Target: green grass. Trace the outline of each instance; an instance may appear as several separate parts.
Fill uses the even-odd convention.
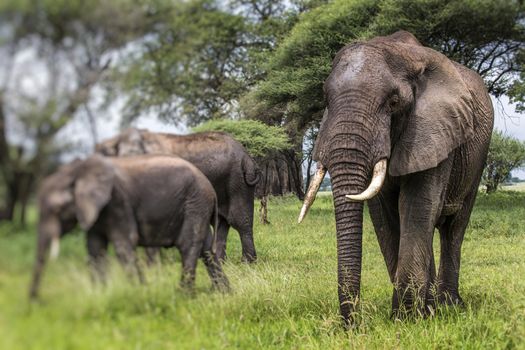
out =
[[[91,284],[87,267],[84,235],[75,234],[63,240],[61,255],[46,271],[42,287],[42,301],[36,305],[27,302],[27,290],[34,254],[35,239],[33,226],[23,230],[5,224],[0,227],[0,349],[210,349],[214,348],[265,349],[338,349],[349,348],[476,349],[480,348],[499,349],[525,348],[525,192],[502,192],[489,196],[480,193],[463,246],[463,259],[460,289],[467,307],[439,309],[436,317],[409,321],[392,321],[389,316],[392,287],[369,218],[365,215],[361,318],[356,328],[346,333],[341,327],[337,302],[335,228],[331,196],[320,196],[303,224],[299,226],[295,224],[301,203],[292,198],[273,198],[269,206],[271,226],[255,226],[255,237],[260,261],[255,266],[240,264],[240,243],[236,233],[232,232],[229,238],[228,254],[230,259],[225,268],[233,287],[232,294],[210,293],[210,282],[201,262],[198,268],[196,295],[190,296],[178,287],[181,267],[177,253],[170,253],[164,265],[147,270],[148,285],[140,286],[123,278],[121,270],[114,262],[110,281],[106,287]],[[436,238],[435,249],[440,248]]]
[[[518,191],[525,192],[525,182],[519,182],[521,183],[517,183],[510,185],[506,185],[502,186],[502,189],[508,191]]]

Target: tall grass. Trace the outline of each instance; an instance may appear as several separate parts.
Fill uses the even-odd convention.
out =
[[[181,268],[178,253],[167,250],[163,265],[147,269],[147,285],[138,285],[124,278],[120,268],[113,260],[111,278],[106,286],[92,285],[87,267],[84,235],[79,232],[64,238],[60,258],[49,265],[44,276],[40,303],[30,304],[27,300],[27,290],[35,250],[34,216],[30,228],[22,229],[5,224],[0,227],[0,349],[190,349],[231,348],[250,349],[407,348],[420,349],[443,348],[525,348],[525,193],[504,192],[489,196],[480,194],[463,245],[460,291],[466,304],[465,308],[441,308],[436,317],[403,322],[390,320],[391,286],[368,215],[365,213],[362,300],[359,324],[348,332],[342,330],[337,302],[335,225],[331,197],[322,196],[318,198],[304,223],[299,226],[295,224],[301,203],[293,198],[273,198],[269,204],[271,225],[254,227],[259,260],[255,266],[240,264],[240,243],[235,231],[230,233],[228,251],[229,261],[225,267],[233,288],[232,294],[224,295],[210,291],[211,284],[202,263],[199,263],[195,295],[189,295],[178,287]],[[436,236],[435,247],[438,257],[439,242]]]

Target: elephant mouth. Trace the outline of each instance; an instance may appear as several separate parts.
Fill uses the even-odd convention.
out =
[[[373,171],[372,179],[367,189],[359,194],[347,194],[346,197],[347,198],[354,201],[362,201],[367,200],[372,198],[379,193],[386,177],[387,167],[387,159],[383,158],[375,164]]]
[[[383,158],[375,164],[371,181],[368,187],[362,192],[358,194],[347,194],[345,197],[353,201],[364,201],[372,198],[379,193],[386,177],[387,169],[387,159]],[[301,223],[305,217],[309,209],[315,200],[318,191],[327,171],[326,167],[320,163],[318,163],[318,168],[311,182],[305,197],[298,219],[298,223]]]

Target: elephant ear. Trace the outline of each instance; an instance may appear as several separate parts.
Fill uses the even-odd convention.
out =
[[[415,93],[415,105],[398,140],[394,144],[391,155],[389,169],[390,176],[398,176],[418,172],[435,167],[442,161],[457,147],[464,143],[472,137],[474,132],[472,106],[472,97],[461,76],[450,60],[443,55],[428,48],[407,44],[409,55],[416,56],[415,68],[417,77]]]
[[[76,213],[77,219],[82,229],[86,231],[90,229],[98,218],[101,210],[104,208],[111,198],[115,175],[111,166],[102,160],[92,158],[84,163],[85,169],[80,173],[75,182],[74,193],[76,208]]]

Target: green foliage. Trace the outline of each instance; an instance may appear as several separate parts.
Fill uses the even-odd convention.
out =
[[[127,106],[126,117],[131,120],[146,110],[152,109],[164,119],[174,122],[184,122],[193,126],[210,119],[237,116],[245,113],[239,108],[239,99],[267,74],[264,69],[268,54],[287,34],[298,18],[298,13],[309,10],[323,4],[326,0],[296,0],[285,3],[279,0],[252,1],[248,0],[233,0],[226,2],[211,0],[174,1],[158,0],[163,6],[162,16],[156,16],[157,24],[148,38],[140,43],[142,53],[137,57],[132,57],[122,70],[126,80],[123,88],[132,95]]]
[[[196,132],[209,131],[220,131],[228,133],[245,147],[250,155],[254,157],[264,157],[273,152],[284,150],[290,148],[289,140],[286,133],[282,128],[275,126],[269,126],[259,121],[253,120],[211,120],[192,129]]]
[[[499,95],[507,92],[512,80],[521,69],[517,64],[518,54],[525,46],[524,6],[519,1],[497,0],[357,0],[336,0],[302,15],[288,36],[280,43],[275,51],[269,53],[265,69],[267,76],[252,93],[255,97],[250,100],[260,108],[253,111],[256,116],[260,111],[278,107],[277,113],[290,119],[297,120],[300,129],[319,122],[325,105],[322,86],[331,69],[331,62],[337,51],[347,44],[379,35],[387,35],[401,29],[410,30],[425,45],[433,48],[479,72],[485,80],[490,92]]]
[[[245,58],[245,50],[241,43],[246,40],[245,36],[248,29],[243,17],[220,10],[212,0],[198,0],[167,5],[166,12],[160,19],[160,23],[153,32],[152,40],[144,41],[144,54],[137,60],[132,60],[128,68],[126,88],[133,93],[127,112],[129,118],[133,118],[145,110],[156,107],[163,118],[178,122],[183,121],[192,126],[209,119],[222,116],[232,112],[231,101],[245,91],[245,76],[243,68]]]
[[[370,28],[370,33],[377,35],[387,35],[397,30],[402,29],[412,32],[423,44],[443,53],[450,58],[478,72],[484,79],[490,93],[499,96],[508,92],[512,82],[515,78],[513,73],[523,71],[519,66],[519,54],[525,47],[525,25],[523,21],[525,14],[525,7],[521,1],[498,0],[398,0],[383,0],[380,11]]]
[[[483,174],[482,183],[486,186],[487,194],[496,191],[499,185],[509,177],[512,170],[525,166],[525,142],[521,142],[513,137],[504,135],[502,131],[497,130],[493,132],[485,169]]]
[[[336,1],[304,14],[285,40],[280,44],[274,53],[269,55],[268,62],[266,68],[267,78],[259,84],[255,92],[257,99],[265,101],[261,108],[265,109],[277,105],[286,105],[285,112],[300,120],[298,127],[302,128],[315,116],[320,120],[321,112],[324,107],[323,84],[331,69],[331,61],[336,52],[347,43],[362,38],[365,32],[378,9],[378,0],[355,0],[353,1]]]
[[[106,286],[94,285],[90,281],[84,235],[77,233],[63,238],[60,257],[49,265],[42,282],[42,302],[29,304],[26,293],[34,260],[35,239],[34,216],[28,229],[22,231],[12,224],[0,226],[0,349],[237,349],[373,349],[395,348],[404,349],[520,349],[525,342],[525,279],[525,252],[523,248],[525,219],[525,193],[502,192],[490,196],[479,194],[462,249],[461,280],[460,290],[466,304],[464,308],[439,308],[436,316],[412,321],[393,321],[390,316],[392,286],[368,214],[364,216],[362,294],[358,326],[348,332],[342,329],[337,298],[337,254],[332,196],[322,195],[316,200],[304,224],[295,225],[301,203],[292,198],[270,198],[270,225],[255,224],[254,233],[260,259],[257,264],[248,266],[240,262],[241,246],[238,236],[231,234],[228,244],[228,262],[224,268],[232,284],[232,293],[227,295],[212,292],[204,265],[200,261],[197,271],[195,295],[189,295],[179,288],[181,267],[179,254],[173,249],[163,251],[167,256],[163,265],[145,270],[148,284],[140,285],[126,280],[112,253],[109,260],[112,270]],[[435,235],[435,258],[439,257],[439,235]]]

